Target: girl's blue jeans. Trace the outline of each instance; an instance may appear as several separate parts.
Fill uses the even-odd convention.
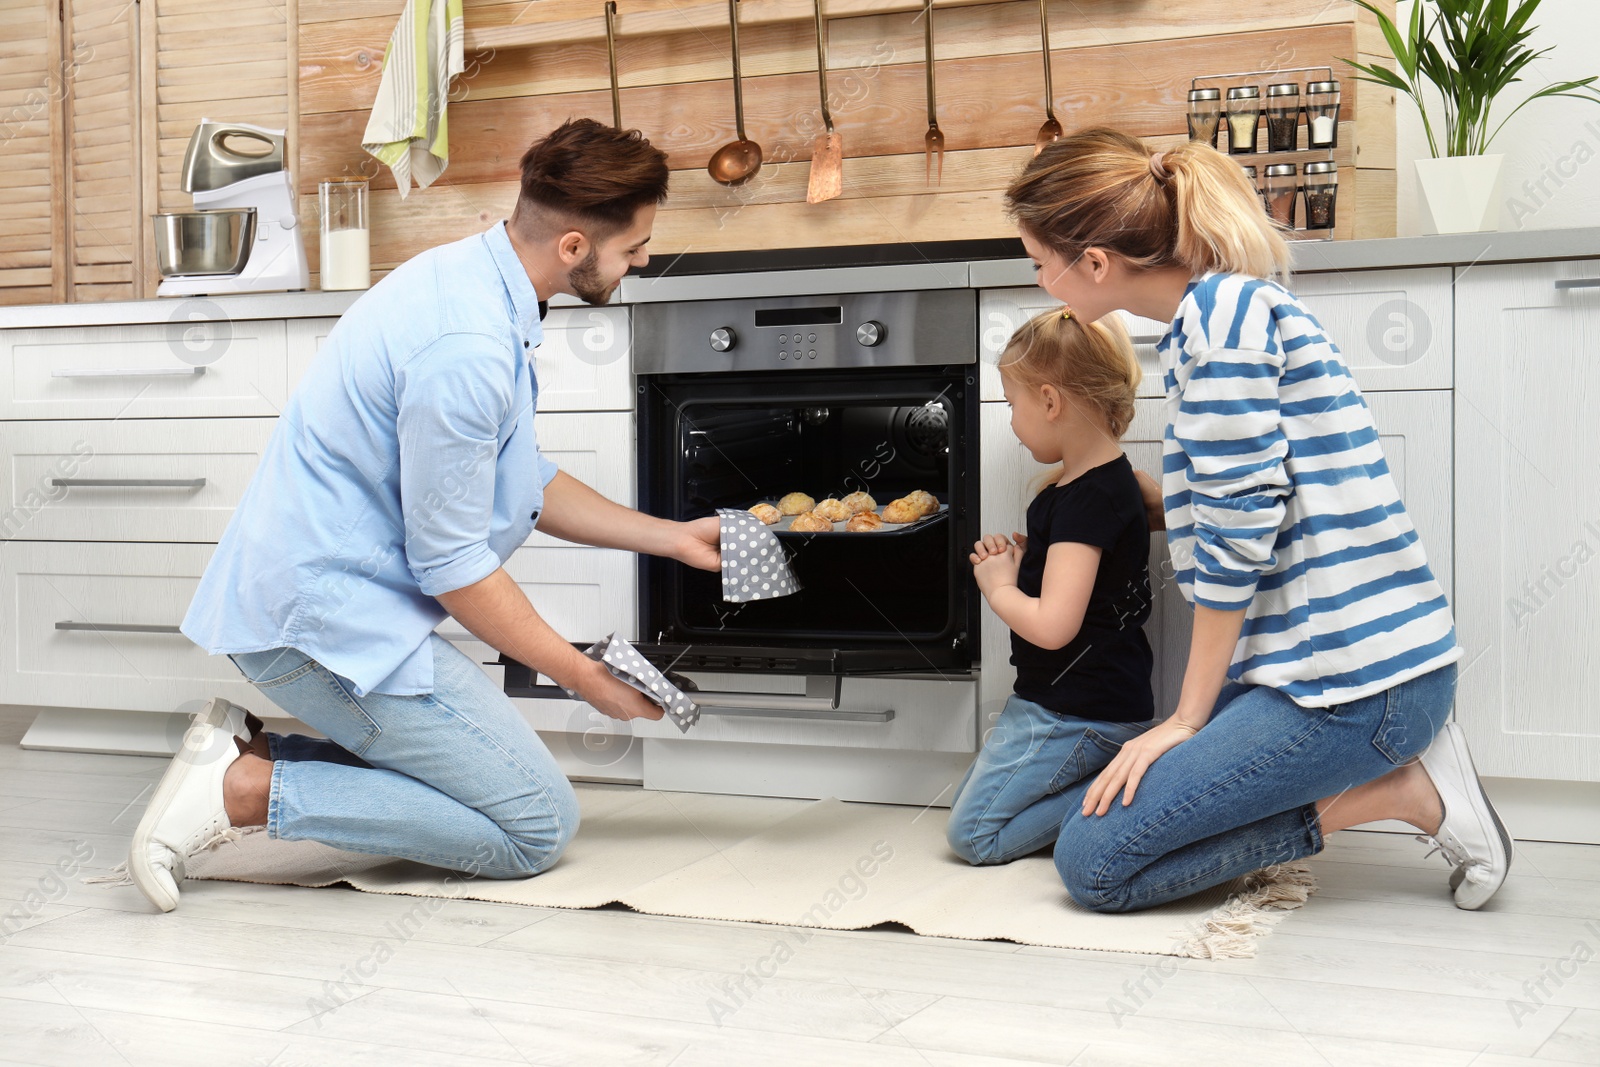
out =
[[[946,835],[956,854],[974,865],[1002,864],[1055,843],[1073,803],[1070,787],[1095,775],[1113,759],[1123,743],[1148,729],[1151,723],[1100,722],[1059,714],[1012,694],[978,756],[956,791]]]
[[[576,795],[547,748],[500,689],[464,654],[436,635],[431,637],[435,690],[426,696],[355,695],[349,683],[300,651],[286,648],[229,656],[245,676],[280,707],[328,736],[328,741],[296,735],[268,735],[273,766],[268,819],[269,836],[287,840],[314,840],[349,851],[397,857],[494,878],[522,878],[553,866],[579,825]]]

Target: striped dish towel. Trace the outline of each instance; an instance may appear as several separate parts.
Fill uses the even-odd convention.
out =
[[[392,170],[403,199],[408,195],[413,176],[419,188],[426,188],[441,175],[448,162],[446,106],[451,79],[464,70],[464,25],[462,0],[407,0],[386,51],[379,90],[363,138],[362,148]]]

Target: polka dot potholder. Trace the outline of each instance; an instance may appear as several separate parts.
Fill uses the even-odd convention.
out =
[[[699,719],[699,707],[675,684],[636,650],[629,641],[613,633],[587,649],[584,654],[606,666],[612,674],[663,708],[668,718],[685,733]],[[570,696],[581,699],[575,692],[568,690]]]
[[[718,512],[721,524],[721,555],[723,599],[728,602],[739,603],[783,597],[800,591],[800,585],[793,575],[781,543],[759,518],[747,511],[721,508]]]

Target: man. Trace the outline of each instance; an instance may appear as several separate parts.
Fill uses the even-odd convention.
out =
[[[496,878],[528,877],[553,865],[578,826],[577,800],[549,752],[506,697],[473,662],[431,632],[447,613],[492,647],[530,665],[614,718],[661,718],[662,710],[574,649],[547,625],[501,565],[535,528],[573,542],[656,554],[718,571],[718,520],[678,523],[655,519],[610,502],[539,455],[535,437],[533,358],[548,297],[561,292],[604,305],[630,267],[644,266],[654,215],[669,186],[665,155],[637,134],[580,119],[561,126],[523,156],[520,196],[510,222],[416,256],[364,295],[342,318],[285,409],[256,473],[202,579],[181,630],[212,654],[226,653],[259,690],[331,740],[259,734],[259,721],[219,699],[203,711],[162,781],[134,836],[128,871],[137,885],[163,911],[175,907],[185,858],[247,826],[265,825],[272,838],[317,840],[347,850],[399,857]]]

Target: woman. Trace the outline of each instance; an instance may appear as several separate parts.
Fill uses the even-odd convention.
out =
[[[1167,397],[1161,501],[1177,580],[1196,615],[1181,697],[1172,716],[1128,743],[1096,779],[1074,787],[1082,796],[1056,842],[1056,866],[1075,901],[1097,911],[1129,911],[1160,905],[1265,866],[1317,853],[1330,832],[1377,819],[1401,819],[1428,835],[1456,868],[1451,883],[1458,907],[1480,908],[1504,882],[1513,847],[1479,782],[1462,736],[1449,719],[1459,656],[1452,616],[1388,470],[1367,405],[1331,339],[1293,294],[1268,279],[1287,272],[1289,248],[1236,163],[1200,142],[1154,154],[1137,139],[1110,129],[1090,129],[1048,145],[1009,188],[1006,201],[1046,290],[1088,321],[1119,309],[1172,324],[1161,345]]]

